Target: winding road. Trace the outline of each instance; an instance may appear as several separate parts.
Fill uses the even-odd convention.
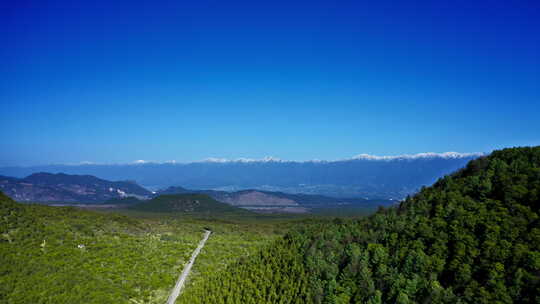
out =
[[[196,258],[199,254],[202,248],[203,248],[211,233],[211,230],[206,230],[203,238],[200,242],[198,246],[194,251],[188,263],[184,268],[176,283],[176,284],[169,297],[168,296],[167,304],[174,304],[177,298],[178,297],[187,277],[189,274]]]

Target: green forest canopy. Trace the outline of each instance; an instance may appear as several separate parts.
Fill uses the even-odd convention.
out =
[[[382,209],[367,219],[353,220],[336,219],[332,222],[300,227],[249,259],[242,259],[226,270],[209,277],[183,294],[179,303],[432,303],[540,303],[540,147],[506,149],[494,152],[489,156],[472,161],[463,169],[436,182],[433,186],[424,188],[413,197],[409,197],[396,208]]]

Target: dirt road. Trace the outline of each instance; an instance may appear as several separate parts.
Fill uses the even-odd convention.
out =
[[[211,230],[206,230],[203,238],[200,242],[198,246],[194,251],[188,263],[184,268],[176,283],[176,284],[169,297],[166,304],[174,304],[177,298],[178,297],[187,277],[188,276],[196,258],[199,254],[201,250],[204,246],[211,233]]]

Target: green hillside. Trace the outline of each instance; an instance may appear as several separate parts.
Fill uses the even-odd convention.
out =
[[[173,195],[161,195],[155,198],[138,204],[131,207],[132,209],[150,212],[181,213],[186,213],[191,214],[195,213],[200,214],[220,214],[227,213],[244,214],[248,215],[253,213],[246,210],[231,206],[217,201],[205,194],[175,194]]]
[[[183,294],[180,303],[433,303],[540,303],[540,147],[507,149],[493,152],[490,156],[472,161],[462,170],[444,178],[393,208],[380,210],[369,218],[357,220],[338,220],[296,229],[249,259],[243,259],[221,272],[209,277]]]
[[[188,260],[201,235],[201,227],[179,226],[145,222],[119,215],[90,212],[68,207],[51,207],[47,206],[18,204],[0,193],[0,303],[114,303],[163,302],[175,280],[184,262]],[[167,233],[173,235],[165,240],[162,236]]]
[[[0,303],[164,303],[180,272],[203,235],[203,227],[211,227],[213,233],[197,260],[187,283],[186,291],[210,274],[224,270],[230,263],[254,254],[262,247],[283,235],[294,223],[291,219],[253,214],[223,213],[208,219],[175,213],[156,213],[122,209],[117,211],[127,215],[82,210],[71,207],[56,207],[17,203],[0,193]]]

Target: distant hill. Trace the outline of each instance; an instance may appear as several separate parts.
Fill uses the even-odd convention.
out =
[[[277,192],[256,190],[252,189],[232,192],[209,190],[192,190],[181,187],[170,187],[163,190],[157,191],[157,194],[174,194],[199,193],[208,195],[218,201],[241,207],[283,207],[287,206],[289,207],[300,206],[306,208],[328,208],[345,206],[369,208],[376,208],[379,206],[387,206],[392,205],[395,201],[385,200],[369,200],[361,198],[337,198],[320,195],[296,194]]]
[[[161,191],[157,191],[158,194],[175,194],[196,193],[205,194],[213,198],[218,201],[235,206],[297,206],[299,203],[287,197],[287,195],[281,195],[281,193],[273,192],[267,192],[255,190],[248,190],[232,192],[209,190],[191,190],[181,187],[170,187]]]
[[[62,173],[55,174],[47,173],[36,173],[22,179],[11,177],[0,176],[0,189],[15,200],[25,202],[44,202],[106,204],[111,205],[131,205],[139,203],[141,199],[147,199],[165,194],[205,194],[220,202],[246,209],[256,210],[260,212],[283,212],[304,213],[313,208],[332,208],[346,206],[358,208],[374,209],[380,205],[387,206],[394,203],[389,200],[368,200],[361,198],[336,198],[320,195],[298,194],[257,190],[252,189],[232,192],[211,190],[197,190],[180,187],[171,187],[153,193],[134,183],[125,181],[117,182],[112,182],[88,175],[70,175]]]
[[[152,193],[133,182],[122,181],[114,182],[101,179],[88,175],[71,175],[60,173],[56,174],[46,173],[36,173],[21,179],[10,177],[0,176],[0,190],[12,198],[17,201],[38,202],[66,202],[99,203],[112,199],[128,197],[148,198]]]
[[[172,194],[168,195],[160,195],[150,200],[145,201],[130,207],[131,209],[144,211],[155,212],[191,213],[210,214],[229,213],[250,214],[251,212],[219,202],[207,195],[203,194]]]
[[[352,197],[394,199],[401,199],[415,192],[425,185],[429,185],[441,177],[463,167],[467,162],[480,156],[477,154],[443,153],[421,153],[423,154],[386,157],[362,155],[349,159],[333,161],[286,161],[274,159],[252,160],[247,159],[229,160],[211,159],[207,161],[188,163],[147,163],[104,165],[98,164],[38,166],[32,167],[0,167],[0,174],[11,176],[22,177],[35,172],[61,172],[75,174],[88,174],[112,180],[134,180],[150,189],[156,189],[179,185],[193,189],[211,189],[231,191],[250,189],[296,193],[315,194],[336,197]]]

